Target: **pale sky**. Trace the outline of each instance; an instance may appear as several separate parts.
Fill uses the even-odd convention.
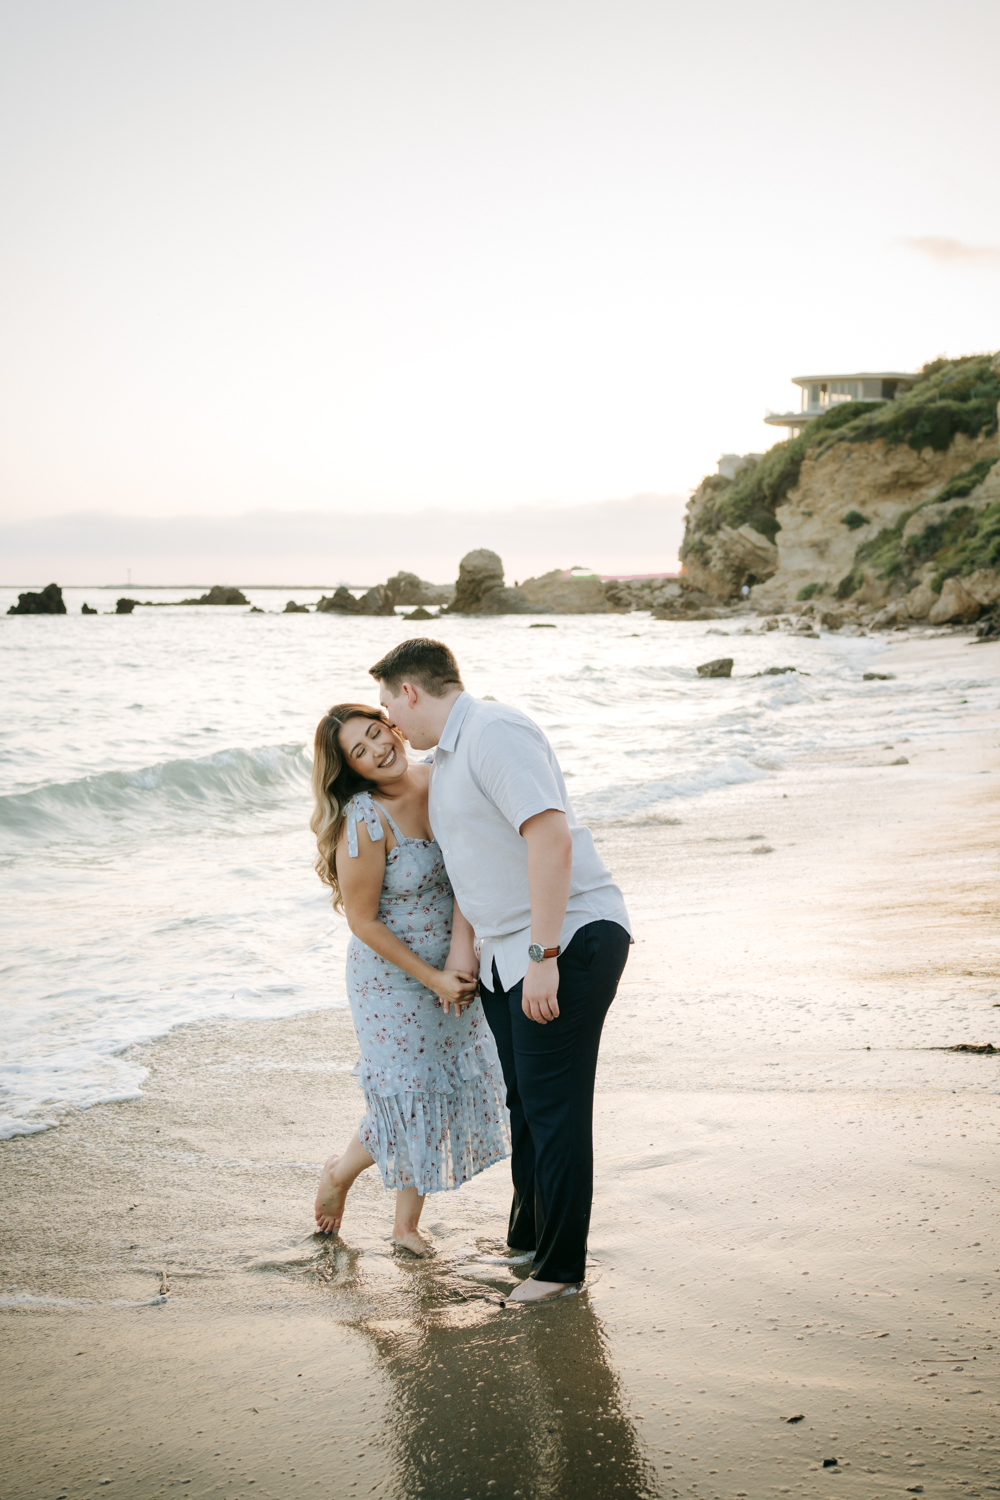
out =
[[[0,8],[0,517],[11,521],[89,510],[133,516],[231,516],[257,509],[359,513],[582,503],[689,491],[725,451],[761,450],[777,437],[760,418],[798,402],[788,377],[801,372],[914,367],[932,357],[1000,347],[1000,7],[995,0],[849,0],[822,6],[777,0],[413,1],[271,0],[7,0]]]

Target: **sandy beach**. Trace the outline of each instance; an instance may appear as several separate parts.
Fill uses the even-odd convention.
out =
[[[389,1200],[371,1173],[356,1186],[340,1240],[311,1234],[311,1205],[319,1163],[350,1134],[360,1114],[350,1017],[342,1008],[276,1020],[194,1023],[132,1053],[151,1072],[141,1099],[70,1114],[57,1129],[2,1144],[3,1500],[95,1500],[96,1496],[375,1497],[435,1500],[693,1497],[972,1495],[1000,1492],[1000,1336],[994,1292],[1000,1262],[996,1176],[1000,1057],[944,1049],[1000,1043],[997,865],[1000,801],[1000,702],[960,735],[897,741],[889,702],[878,750],[805,754],[764,779],[710,792],[659,822],[631,818],[599,830],[599,846],[626,893],[638,937],[606,1029],[596,1099],[597,1176],[587,1289],[545,1307],[505,1308],[502,1295],[527,1268],[510,1265],[502,1240],[510,1182],[505,1164],[426,1206],[438,1256],[426,1264],[391,1249]],[[880,659],[901,680],[931,653],[939,666],[992,671],[996,648],[957,635],[902,643]]]

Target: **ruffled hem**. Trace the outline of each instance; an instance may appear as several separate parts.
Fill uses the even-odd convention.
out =
[[[420,1195],[456,1189],[479,1173],[509,1155],[509,1121],[500,1085],[490,1070],[483,1068],[475,1079],[450,1092],[405,1091],[392,1096],[366,1091],[367,1111],[358,1129],[361,1143],[377,1163],[386,1190],[415,1187]]]
[[[415,1066],[411,1064],[391,1069],[373,1066],[360,1057],[352,1072],[358,1079],[366,1095],[377,1095],[388,1098],[421,1093],[450,1094],[459,1091],[467,1084],[479,1079],[493,1078],[493,1065],[486,1054],[487,1042],[480,1041],[448,1054],[447,1061],[426,1061]]]

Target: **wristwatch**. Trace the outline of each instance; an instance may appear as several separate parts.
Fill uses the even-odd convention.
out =
[[[540,963],[548,959],[558,957],[562,950],[560,945],[548,948],[543,948],[539,943],[531,943],[528,948],[528,955],[530,960],[536,963]]]

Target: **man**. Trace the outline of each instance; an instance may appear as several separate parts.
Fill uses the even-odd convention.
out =
[[[416,750],[436,747],[429,802],[431,826],[439,842],[456,896],[455,934],[447,966],[476,972],[473,938],[479,950],[482,1000],[502,1063],[511,1118],[513,1197],[507,1240],[512,1249],[534,1251],[532,1274],[513,1292],[511,1301],[536,1301],[553,1297],[584,1279],[593,1185],[593,1092],[601,1030],[624,966],[631,937],[622,895],[597,854],[591,833],[576,822],[556,756],[539,726],[515,708],[475,699],[465,690],[451,649],[439,642],[416,637],[396,647],[370,669],[388,717]]]

